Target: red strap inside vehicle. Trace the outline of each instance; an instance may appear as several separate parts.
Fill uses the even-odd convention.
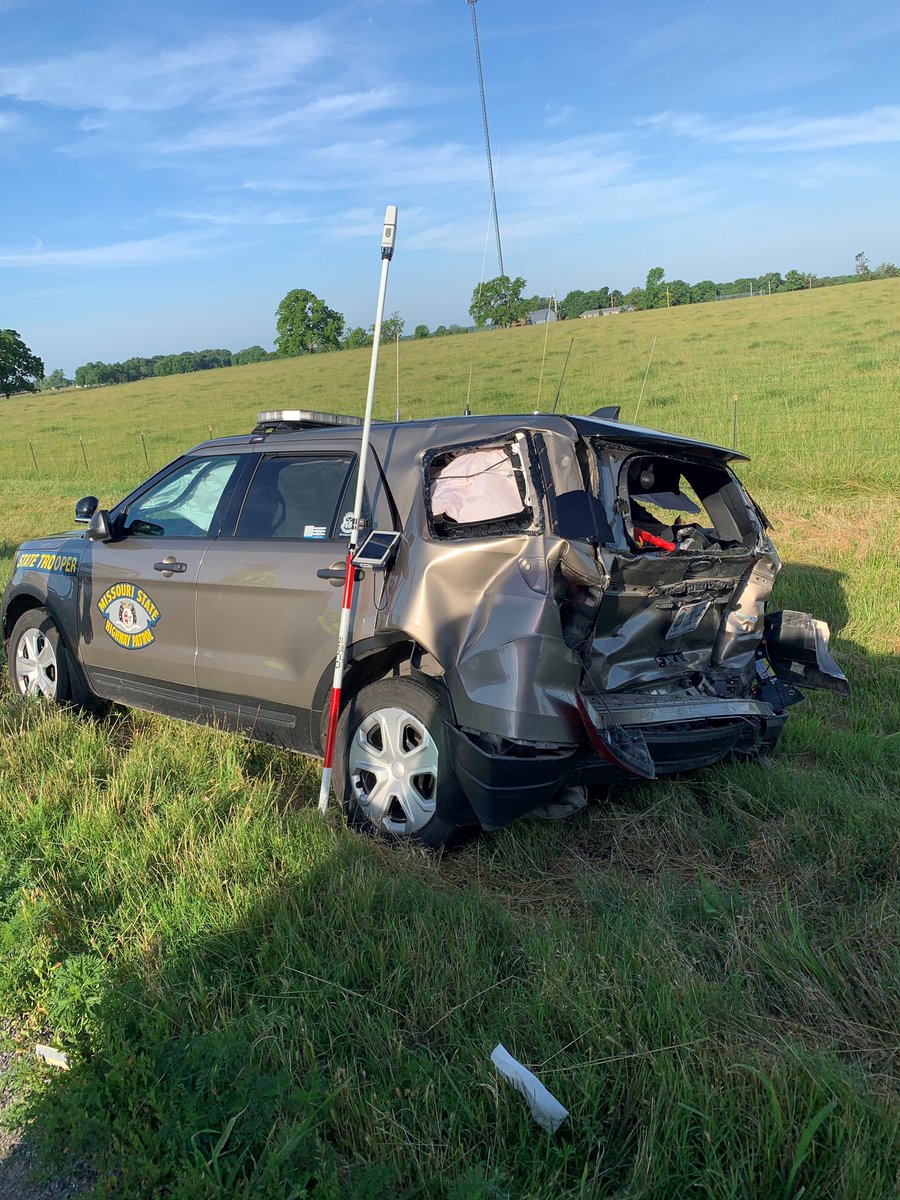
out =
[[[649,545],[664,550],[671,552],[676,551],[676,544],[668,541],[641,529],[634,528],[634,538],[639,546]]]

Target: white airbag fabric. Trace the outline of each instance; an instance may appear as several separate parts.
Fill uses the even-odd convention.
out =
[[[435,517],[445,516],[464,524],[487,522],[518,514],[524,510],[511,459],[502,447],[469,451],[459,455],[437,473],[431,487],[432,511]]]

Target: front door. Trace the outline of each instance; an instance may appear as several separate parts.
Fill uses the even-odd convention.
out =
[[[91,685],[99,695],[144,707],[181,714],[196,703],[196,583],[203,556],[208,549],[238,457],[231,455],[186,460],[133,498],[115,520],[117,535],[111,542],[90,542],[79,568],[79,652]]]

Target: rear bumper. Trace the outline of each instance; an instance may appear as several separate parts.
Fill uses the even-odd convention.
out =
[[[634,775],[585,746],[561,748],[557,751],[522,754],[503,754],[486,751],[465,733],[448,724],[447,735],[453,751],[455,775],[481,826],[488,831],[500,828],[549,800],[561,787],[574,785],[599,786],[635,779]],[[710,766],[734,754],[749,754],[772,747],[781,733],[785,717],[769,705],[754,700],[710,701],[646,705],[656,697],[619,697],[629,702],[612,710],[616,721],[641,729],[658,776]],[[454,819],[451,812],[444,819]]]

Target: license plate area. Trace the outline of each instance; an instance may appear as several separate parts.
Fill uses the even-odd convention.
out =
[[[665,636],[666,640],[670,640],[691,632],[697,629],[710,606],[711,601],[706,600],[681,606],[675,614]]]

